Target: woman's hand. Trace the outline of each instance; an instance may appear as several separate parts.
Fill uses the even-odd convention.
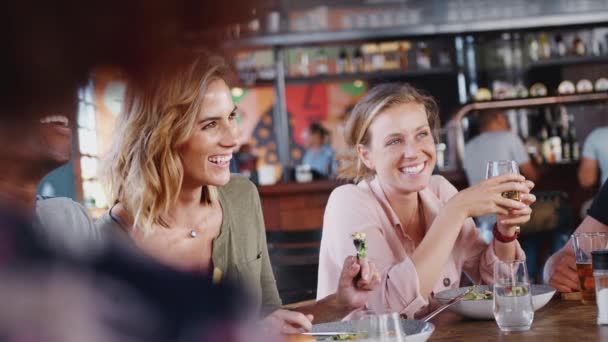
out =
[[[446,207],[464,215],[466,217],[476,217],[489,214],[508,215],[510,210],[523,210],[527,208],[526,204],[518,201],[502,197],[503,192],[513,191],[528,194],[530,190],[526,184],[525,179],[522,175],[514,174],[507,174],[494,177],[461,191],[448,201]]]
[[[336,297],[338,304],[352,310],[364,307],[372,291],[380,282],[380,276],[374,264],[370,262],[366,258],[359,260],[354,256],[349,256],[345,260],[340,277]],[[358,274],[361,276],[357,279]]]
[[[512,236],[517,228],[519,226],[524,224],[530,220],[532,210],[530,207],[536,200],[536,196],[530,193],[534,186],[534,183],[530,181],[526,181],[525,184],[528,190],[525,192],[520,192],[520,201],[526,206],[522,209],[510,210],[507,215],[497,215],[497,227],[501,234],[508,236]]]
[[[305,315],[299,312],[280,309],[273,312],[263,320],[263,324],[265,324],[267,329],[274,333],[292,334],[301,332],[300,329],[307,331],[311,331],[313,316],[311,315]]]

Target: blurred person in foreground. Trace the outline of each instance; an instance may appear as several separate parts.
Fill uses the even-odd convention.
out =
[[[0,177],[0,303],[0,341],[122,341],[213,340],[211,333],[227,334],[223,340],[235,341],[242,309],[245,301],[238,291],[226,284],[220,287],[212,285],[209,280],[166,268],[124,246],[103,238],[81,206],[68,199],[36,200],[36,189],[43,176],[68,160],[71,150],[71,128],[76,107],[76,89],[85,83],[94,66],[101,64],[118,64],[129,69],[134,66],[133,61],[144,64],[154,40],[164,35],[174,25],[172,4],[159,10],[159,6],[148,1],[120,1],[112,0],[79,2],[59,0],[51,2],[25,0],[4,4],[0,19],[5,26],[0,35],[7,47],[0,56],[0,100],[0,162],[4,167]]]
[[[265,317],[263,323],[287,333],[311,329],[311,321],[322,322],[338,320],[365,304],[369,291],[380,281],[373,266],[366,261],[358,262],[352,257],[344,257],[337,275],[343,280],[333,288],[332,293],[315,304],[290,311],[282,309],[268,254],[263,216],[256,186],[243,176],[230,174],[229,165],[237,144],[237,108],[233,102],[227,82],[227,69],[222,60],[201,52],[175,49],[159,57],[157,67],[151,69],[140,78],[133,78],[128,81],[123,112],[118,120],[112,147],[106,161],[105,180],[109,186],[112,206],[96,223],[101,230],[137,247],[147,255],[170,267],[187,272],[212,276],[215,281],[231,280],[250,294],[254,302],[253,308]],[[360,280],[353,281],[361,270]]]
[[[533,182],[537,182],[537,172],[535,167],[531,161],[522,141],[516,134],[511,131],[508,119],[502,109],[486,110],[479,113],[478,122],[480,134],[469,141],[465,146],[465,154],[463,166],[470,186],[477,184],[486,179],[486,166],[489,161],[506,160],[513,160],[518,164],[520,172],[527,179]],[[492,235],[492,227],[496,220],[495,215],[487,215],[475,218],[483,236],[486,241],[491,241]]]
[[[510,174],[492,178],[459,192],[442,176],[432,175],[436,160],[433,132],[439,125],[438,108],[433,98],[406,84],[391,83],[375,86],[358,102],[347,121],[346,134],[349,153],[343,157],[338,176],[358,183],[337,187],[330,196],[325,212],[319,264],[319,277],[317,295],[321,298],[331,292],[338,281],[337,272],[345,255],[349,255],[353,245],[349,238],[355,231],[367,234],[367,254],[370,261],[376,263],[381,275],[381,283],[370,295],[368,306],[376,312],[400,312],[412,320],[438,307],[433,294],[447,289],[459,287],[462,271],[477,284],[493,282],[493,266],[496,261],[521,259],[525,257],[517,240],[517,226],[528,221],[531,213],[529,205],[536,200],[529,192],[533,185],[520,175]],[[483,241],[471,218],[492,213],[499,214],[494,231],[494,240],[489,244]],[[521,202],[501,197],[504,191],[517,191],[521,193]]]
[[[309,165],[315,178],[328,179],[335,171],[335,151],[327,144],[328,136],[328,131],[318,123],[313,123],[308,127],[307,146],[301,162],[305,165]]]
[[[570,292],[580,290],[580,285],[576,267],[576,262],[572,238],[567,243],[567,244],[549,258],[545,265],[543,275],[544,282],[561,292]],[[585,218],[575,231],[575,233],[592,232],[608,232],[608,183],[605,182],[589,209]]]

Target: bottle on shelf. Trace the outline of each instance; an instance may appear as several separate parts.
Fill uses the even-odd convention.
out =
[[[551,134],[549,138],[550,141],[551,151],[553,158],[553,164],[562,162],[563,153],[562,148],[562,141],[560,136],[559,135],[558,130],[558,126],[554,124],[551,128]]]
[[[571,160],[575,162],[579,160],[580,158],[580,146],[578,141],[576,137],[576,131],[573,125],[570,125],[569,134],[569,135],[571,142]]]
[[[571,139],[569,133],[569,128],[570,124],[569,120],[569,116],[567,112],[566,107],[562,105],[559,108],[559,127],[560,135],[562,146],[561,145],[562,155],[562,162],[569,162],[572,160],[571,151],[572,151],[571,146]]]
[[[569,131],[567,127],[562,126],[561,130],[562,150],[562,155],[563,153],[562,160],[564,162],[568,162],[572,161],[572,155],[571,157],[572,147],[572,143],[570,135],[568,133]]]
[[[573,51],[574,55],[579,56],[585,56],[586,54],[586,46],[583,40],[577,35],[574,39],[573,42]]]
[[[417,46],[416,57],[416,63],[418,68],[421,69],[430,69],[431,67],[431,51],[427,44],[424,42],[419,42]]]
[[[541,129],[540,134],[539,141],[540,139],[541,152],[542,158],[546,164],[553,164],[554,162],[554,156],[553,156],[547,128],[548,127],[544,126]]]
[[[322,49],[319,49],[316,55],[316,59],[315,64],[316,68],[315,69],[317,75],[325,75],[328,73],[329,69],[328,55],[325,49],[321,48]]]
[[[364,63],[363,58],[363,54],[360,46],[357,46],[354,51],[351,63],[350,64],[351,67],[350,70],[351,73],[356,73],[363,72],[363,67]]]
[[[539,54],[540,50],[539,43],[534,34],[530,34],[532,35],[529,35],[528,45],[527,43],[528,49],[528,57],[529,57],[531,61],[538,61],[539,59]]]
[[[567,52],[566,44],[565,43],[561,34],[557,34],[555,37],[555,42],[556,54],[558,57],[562,57],[566,56]]]
[[[408,41],[404,41],[399,43],[399,55],[400,69],[403,70],[407,70],[409,67],[409,56],[408,56],[411,45]]]
[[[304,49],[300,49],[296,52],[296,56],[295,61],[296,59],[295,74],[296,76],[305,77],[310,76],[310,72],[309,57],[308,52]]]
[[[548,35],[546,33],[542,32],[543,33],[540,33],[538,38],[539,50],[539,57],[543,59],[547,59],[551,58],[551,47]]]
[[[336,61],[336,74],[343,74],[347,72],[350,69],[348,64],[348,55],[345,48],[340,48]]]

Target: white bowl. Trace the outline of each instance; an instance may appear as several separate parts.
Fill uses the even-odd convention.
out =
[[[469,318],[478,319],[494,319],[493,308],[493,301],[489,299],[483,300],[462,300],[448,308],[448,309]],[[532,284],[531,288],[533,307],[535,311],[541,308],[547,304],[556,292],[556,290],[548,285]],[[462,287],[443,291],[436,294],[435,297],[439,303],[444,303],[468,290],[471,287]],[[492,290],[488,285],[479,285],[475,287],[477,292],[482,292],[486,290]]]

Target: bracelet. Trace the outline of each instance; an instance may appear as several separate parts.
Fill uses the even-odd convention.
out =
[[[519,235],[519,230],[516,230],[515,234],[511,236],[506,236],[501,233],[498,229],[496,224],[495,224],[493,229],[493,233],[494,239],[498,240],[499,242],[506,243],[511,242],[517,239]]]

